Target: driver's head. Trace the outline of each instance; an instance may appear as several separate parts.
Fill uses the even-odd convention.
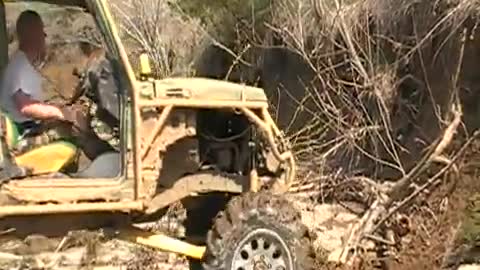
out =
[[[18,18],[16,24],[16,28],[19,44],[19,48],[25,52],[31,59],[36,62],[40,62],[44,60],[46,53],[46,44],[45,40],[46,34],[45,34],[43,21],[38,13],[32,10],[26,10],[21,13]]]

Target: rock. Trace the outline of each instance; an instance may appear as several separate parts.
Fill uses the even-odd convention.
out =
[[[457,269],[460,270],[480,270],[480,265],[476,264],[472,264],[470,265],[462,265]]]
[[[315,249],[323,249],[328,252],[332,252],[342,247],[344,235],[349,232],[349,226],[358,221],[358,216],[351,213],[342,206],[334,204],[319,204],[312,207],[310,203],[294,201],[295,205],[302,211],[302,219],[304,223],[316,233],[317,237],[314,243]]]
[[[16,239],[2,238],[5,242],[0,242],[0,269],[53,269],[66,270],[83,269],[82,266],[89,266],[89,269],[109,270],[124,269],[128,265],[132,269],[188,269],[186,261],[180,256],[164,253],[157,250],[148,249],[132,243],[115,239],[105,240],[99,235],[95,237],[94,232],[75,231],[70,233],[70,238],[75,238],[60,245],[62,239],[56,238],[48,238],[37,235],[28,236],[25,240]],[[144,268],[146,264],[151,268]],[[83,241],[83,238],[88,239],[88,241]]]
[[[55,250],[59,243],[58,241],[50,239],[47,237],[40,235],[29,235],[25,240],[25,244],[28,246],[26,250],[22,251],[24,252],[22,253],[31,254],[38,252],[42,252]]]
[[[329,262],[339,262],[340,260],[341,254],[343,250],[342,248],[339,248],[335,250],[330,253],[327,260]]]

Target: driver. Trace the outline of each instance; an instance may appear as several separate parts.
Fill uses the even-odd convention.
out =
[[[52,141],[61,138],[69,138],[86,143],[89,139],[84,137],[88,125],[85,115],[71,108],[46,104],[42,89],[42,77],[38,70],[39,65],[44,61],[46,54],[46,45],[43,21],[37,12],[30,10],[25,10],[19,16],[16,23],[16,28],[18,39],[18,49],[12,56],[5,70],[0,91],[0,106],[3,112],[9,115],[18,127],[21,136],[30,131],[20,146],[16,150],[20,152]]]

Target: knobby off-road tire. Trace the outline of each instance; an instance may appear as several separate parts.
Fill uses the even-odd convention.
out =
[[[247,193],[234,198],[229,202],[225,210],[219,213],[207,237],[207,248],[203,265],[206,270],[247,270],[251,269],[280,270],[306,270],[315,269],[314,251],[311,245],[312,238],[308,229],[301,221],[301,215],[290,202],[280,196],[265,192],[258,193]]]
[[[225,209],[226,205],[231,197],[224,193],[211,193],[192,198],[188,198],[183,202],[186,209],[187,218],[184,223],[185,229],[186,229],[185,234],[187,242],[198,245],[205,245],[208,231],[212,228],[215,217],[217,216],[219,212]],[[199,260],[188,258],[190,270],[203,270],[202,262]]]

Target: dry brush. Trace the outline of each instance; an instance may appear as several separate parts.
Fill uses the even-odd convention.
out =
[[[468,97],[478,95],[474,79],[479,74],[471,70],[472,61],[478,61],[478,37],[476,33],[480,4],[476,1],[315,1],[287,0],[279,2],[267,26],[285,48],[302,57],[313,72],[312,80],[306,83],[306,98],[298,101],[299,108],[311,122],[291,135],[298,148],[297,156],[306,162],[303,183],[294,189],[302,191],[302,187],[316,188],[319,194],[336,194],[340,200],[359,199],[365,206],[361,219],[352,229],[336,259],[344,264],[367,250],[391,250],[408,229],[410,219],[403,214],[418,196],[439,186],[450,171],[458,173],[458,158],[477,137],[475,122],[469,121],[479,105],[468,102]],[[463,142],[461,148],[454,148],[450,145],[458,138]],[[433,169],[434,173],[427,177],[426,172]]]

